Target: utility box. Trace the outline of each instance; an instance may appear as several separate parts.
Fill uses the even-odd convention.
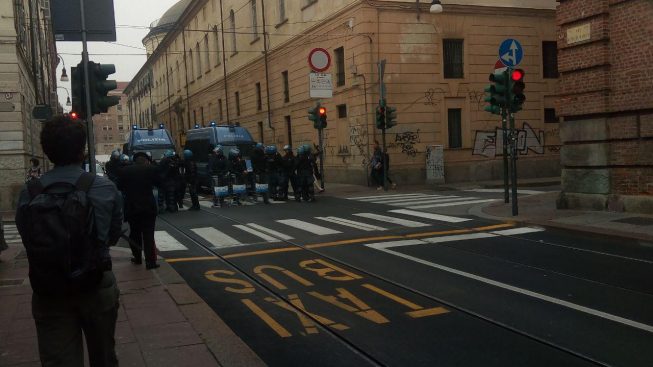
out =
[[[433,183],[437,184],[445,183],[444,166],[444,149],[443,145],[431,145],[427,146],[426,159],[426,177],[427,183]]]

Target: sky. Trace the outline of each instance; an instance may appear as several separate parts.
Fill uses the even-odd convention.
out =
[[[114,0],[114,5],[117,40],[115,44],[103,42],[88,42],[89,60],[96,62],[116,65],[116,73],[111,75],[109,79],[120,81],[129,81],[134,77],[146,60],[145,51],[142,41],[149,31],[148,27],[150,23],[160,18],[166,10],[167,10],[179,0]],[[77,65],[81,60],[82,42],[57,42],[57,51],[64,61],[69,76],[70,78],[70,68]],[[69,111],[70,107],[65,106],[68,95],[65,90],[58,88],[59,100],[65,111]],[[70,91],[70,81],[66,82],[58,81],[64,64],[60,63],[57,72],[58,87],[63,87]]]

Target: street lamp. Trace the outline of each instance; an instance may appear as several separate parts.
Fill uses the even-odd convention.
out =
[[[57,89],[64,89],[67,93],[68,94],[66,102],[66,106],[70,107],[71,106],[72,106],[71,100],[70,98],[70,94],[67,88],[59,86],[58,85]]]
[[[443,9],[440,0],[432,0],[431,6],[430,9],[430,13],[434,14],[438,14],[443,12]]]
[[[61,60],[63,64],[62,73],[60,80],[60,81],[64,82],[68,82],[69,81],[69,77],[68,77],[65,65],[65,62],[63,58],[58,54],[57,53],[57,57]]]

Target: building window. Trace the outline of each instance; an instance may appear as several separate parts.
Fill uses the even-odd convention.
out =
[[[443,39],[444,78],[464,78],[463,46],[464,44],[462,39]]]
[[[289,84],[288,71],[283,71],[285,72],[282,72],[283,85],[284,97],[284,102],[286,102],[286,103],[290,101],[289,86]]]
[[[547,123],[558,123],[558,117],[557,117],[555,108],[545,108],[544,111],[544,122]]]
[[[260,82],[257,82],[256,85],[256,93],[257,109],[258,111],[262,110],[262,103],[261,86]]]
[[[181,88],[181,79],[179,63],[180,62],[176,61],[176,78],[177,90],[179,91]]]
[[[221,61],[222,57],[220,50],[221,50],[221,42],[218,31],[217,26],[214,26],[213,31],[214,40],[215,48],[215,53],[216,57],[215,66],[221,65]]]
[[[210,70],[210,50],[209,46],[208,33],[204,38],[204,58],[207,71],[208,73]]]
[[[202,65],[200,48],[200,44],[198,42],[196,45],[196,62],[197,76],[198,78],[202,76]]]
[[[193,52],[191,48],[188,52],[189,54],[189,63],[187,64],[190,64],[190,72],[191,78],[193,78],[195,74],[193,68],[194,70],[193,62],[194,64]],[[193,80],[195,79],[190,79]]]
[[[200,111],[201,121],[202,125],[205,123],[204,108],[202,107],[201,106]]]
[[[219,120],[222,121],[223,119],[223,108],[222,99],[218,99],[218,104]]]
[[[235,92],[235,97],[236,115],[239,116],[240,116],[240,97],[239,92]]]
[[[193,124],[197,124],[197,121],[196,110],[193,110]]]
[[[257,9],[257,0],[250,0],[251,4],[251,8],[252,26],[252,33],[253,39],[258,39],[258,30]]]
[[[236,33],[235,14],[234,12],[232,8],[232,10],[230,10],[230,17],[229,15],[230,22],[230,27],[232,46],[232,54],[236,54],[237,52],[237,40]]]
[[[542,50],[543,78],[547,79],[550,78],[559,78],[557,55],[557,41],[543,41],[542,44]]]
[[[261,121],[258,122],[259,138],[259,142],[264,143],[264,137],[263,122]]]
[[[279,19],[279,23],[284,23],[282,22],[286,21],[286,15],[285,0],[278,0]]]
[[[117,105],[117,110],[120,111],[124,110],[123,109],[122,105],[120,104]]]
[[[286,125],[287,128],[288,144],[289,145],[292,147],[293,142],[292,137],[292,131],[291,116],[285,116],[284,118]]]
[[[462,148],[462,111],[459,107],[454,109],[448,109],[448,126],[449,148]]]
[[[337,106],[337,110],[338,118],[346,118],[347,116],[347,106],[346,104],[342,104]]]
[[[335,55],[336,69],[336,86],[345,86],[345,64],[344,49],[345,48],[341,47],[334,50]]]

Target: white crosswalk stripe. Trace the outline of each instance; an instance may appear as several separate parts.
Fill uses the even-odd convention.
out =
[[[293,237],[279,232],[262,226],[254,223],[247,223],[247,227],[248,226],[255,229],[275,237],[284,240],[288,240],[293,239]]]
[[[416,193],[414,194],[404,194],[384,195],[365,196],[361,197],[351,197],[346,199],[353,200],[361,201],[370,200],[375,200],[381,198],[401,197],[420,196],[424,196],[429,194],[422,194]]]
[[[318,219],[345,226],[351,227],[365,231],[383,231],[388,230],[385,228],[360,222],[350,220],[343,218],[335,217],[331,216],[329,217],[315,217]]]
[[[371,213],[357,213],[352,215],[385,222],[412,228],[431,226],[429,224],[408,220],[400,218],[382,215]]]
[[[251,234],[260,238],[265,241],[270,242],[278,242],[281,240],[280,239],[267,234],[245,225],[234,225],[234,227]]]
[[[431,195],[421,196],[405,198],[395,198],[383,200],[366,201],[371,202],[378,204],[384,204],[391,205],[399,203],[416,203],[423,202],[429,200],[444,200],[448,198],[458,198],[458,196],[452,196]]]
[[[467,197],[456,195],[442,195],[432,194],[416,193],[414,194],[405,194],[366,196],[361,197],[347,198],[350,200],[354,200],[368,203],[381,204],[412,209],[418,209],[441,208],[457,206],[478,204],[492,202],[498,199],[485,199],[471,196]]]
[[[171,251],[183,250],[187,250],[187,248],[173,237],[166,231],[155,231],[154,236],[157,249],[162,252]]]
[[[469,200],[469,198],[465,198],[460,201],[452,202],[443,202],[431,204],[414,206],[408,207],[406,208],[413,209],[424,209],[435,208],[455,206],[466,205],[485,203],[490,202],[496,201],[499,199],[487,199]]]
[[[467,192],[488,193],[504,193],[504,189],[502,188],[499,188],[495,189],[474,189],[464,190]],[[518,189],[518,194],[529,195],[534,195],[539,194],[546,193],[545,191],[529,190]]]
[[[468,221],[472,219],[449,216],[432,213],[428,213],[411,210],[405,209],[398,209],[396,210],[390,210],[390,212],[400,214],[412,216],[440,221],[452,223],[458,223]]]
[[[328,228],[317,225],[307,222],[295,219],[284,219],[275,221],[292,227],[312,233],[318,235],[323,235],[338,234],[342,232]]]
[[[197,235],[201,237],[208,242],[215,248],[221,248],[232,247],[242,245],[241,242],[222,232],[212,227],[204,227],[202,228],[195,228],[190,230],[197,234]]]

